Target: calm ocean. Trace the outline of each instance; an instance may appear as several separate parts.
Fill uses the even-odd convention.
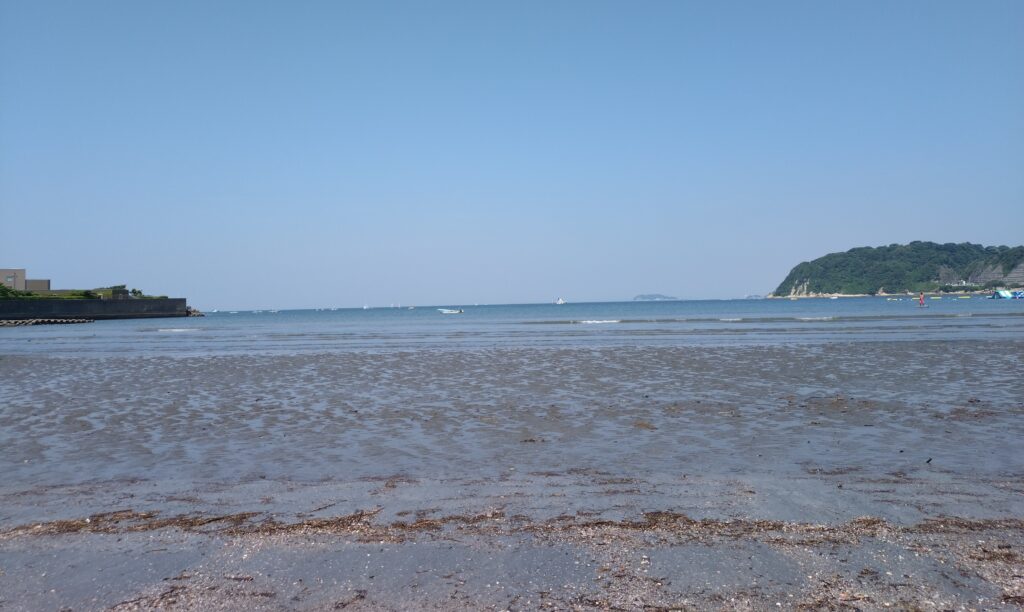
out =
[[[1024,337],[1024,301],[949,298],[927,300],[927,308],[919,308],[915,299],[864,298],[780,300],[724,300],[503,305],[445,305],[439,307],[465,310],[461,315],[444,315],[437,307],[211,312],[202,318],[101,321],[86,325],[15,328],[1,331],[2,354],[51,354],[82,355],[143,354],[194,355],[237,354],[290,354],[376,350],[401,350],[459,348],[691,345],[722,346],[886,340],[998,340]]]

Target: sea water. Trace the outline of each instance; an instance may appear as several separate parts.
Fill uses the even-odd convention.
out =
[[[106,356],[120,354],[204,355],[229,354],[292,354],[355,351],[506,347],[646,346],[659,345],[733,346],[890,340],[995,340],[1024,338],[1024,300],[934,298],[922,309],[913,298],[866,297],[833,299],[718,300],[487,305],[455,304],[410,308],[270,310],[208,313],[207,317],[102,321],[86,325],[25,327],[0,330],[0,354],[54,354]],[[463,314],[441,314],[440,308],[463,309]]]

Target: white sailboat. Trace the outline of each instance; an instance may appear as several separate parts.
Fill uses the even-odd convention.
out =
[[[556,301],[555,304],[558,305],[563,305],[567,303],[563,298],[559,297]]]

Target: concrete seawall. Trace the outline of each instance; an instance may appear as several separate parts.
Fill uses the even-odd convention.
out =
[[[0,320],[43,319],[61,319],[78,318],[98,320],[107,319],[181,317],[187,316],[185,298],[169,298],[167,299],[137,299],[115,300],[91,299],[45,299],[23,300],[0,300]]]

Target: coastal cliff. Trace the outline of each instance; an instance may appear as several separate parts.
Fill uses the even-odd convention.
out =
[[[916,241],[905,245],[896,244],[879,247],[861,247],[838,253],[832,253],[808,262],[803,262],[794,267],[771,296],[778,297],[806,297],[820,295],[867,295],[944,290],[976,290],[1000,286],[1024,286],[1024,247],[986,246],[971,243],[943,244]]]

